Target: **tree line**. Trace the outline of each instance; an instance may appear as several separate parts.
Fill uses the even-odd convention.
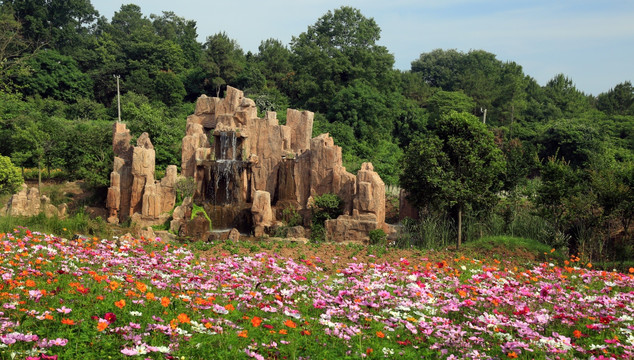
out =
[[[394,57],[385,46],[377,45],[381,30],[373,19],[365,17],[358,8],[344,7],[327,12],[287,44],[275,39],[263,39],[256,53],[242,51],[238,43],[223,32],[207,36],[205,43],[199,43],[196,22],[169,12],[145,17],[137,4],[123,5],[109,20],[99,14],[88,0],[49,1],[39,0],[4,0],[0,5],[0,153],[20,167],[60,168],[97,186],[106,186],[111,166],[110,129],[116,114],[116,78],[120,75],[123,119],[135,135],[147,130],[156,146],[158,168],[180,163],[178,155],[186,116],[193,112],[193,101],[202,94],[221,96],[227,85],[238,87],[264,111],[276,111],[283,123],[287,107],[315,111],[315,133],[329,132],[343,149],[345,165],[354,173],[363,161],[372,161],[385,183],[408,185],[406,166],[423,163],[421,155],[463,166],[479,162],[458,162],[458,156],[483,156],[469,150],[473,142],[459,146],[454,142],[468,133],[486,143],[486,153],[498,154],[491,172],[480,171],[487,181],[477,186],[474,176],[452,186],[454,195],[434,198],[421,194],[413,203],[431,204],[455,214],[456,204],[479,214],[490,213],[504,193],[503,203],[536,182],[540,184],[529,198],[537,211],[556,222],[557,232],[570,234],[582,225],[598,229],[609,218],[627,230],[632,216],[632,181],[634,145],[634,89],[628,80],[597,96],[578,91],[572,79],[558,73],[542,87],[515,62],[501,61],[485,50],[462,51],[438,49],[422,53],[406,72],[394,69]],[[450,175],[439,173],[428,188],[440,191],[439,179]],[[580,220],[579,214],[593,215],[593,220]],[[450,122],[471,124],[459,129]],[[630,199],[630,205],[622,205],[623,199]],[[469,189],[483,196],[465,193]]]

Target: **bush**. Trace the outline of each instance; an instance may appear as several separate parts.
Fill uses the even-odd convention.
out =
[[[320,196],[316,196],[314,199],[314,203],[312,207],[311,230],[311,240],[318,242],[325,240],[325,221],[329,219],[334,219],[343,213],[343,201],[338,195],[327,193]]]
[[[23,179],[19,169],[12,164],[10,158],[0,155],[0,194],[12,194],[18,191],[23,182]]]
[[[375,245],[385,245],[387,242],[387,236],[385,232],[381,229],[376,229],[369,232],[369,234],[370,244]]]

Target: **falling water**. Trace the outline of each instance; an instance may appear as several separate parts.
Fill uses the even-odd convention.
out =
[[[220,147],[219,151],[220,159],[217,159],[212,167],[212,174],[215,185],[211,190],[212,198],[217,201],[217,194],[223,180],[225,184],[225,203],[228,204],[233,202],[236,198],[238,194],[231,190],[238,189],[239,177],[243,168],[242,162],[237,160],[237,137],[235,131],[219,132]],[[231,188],[230,184],[234,184],[233,189]]]

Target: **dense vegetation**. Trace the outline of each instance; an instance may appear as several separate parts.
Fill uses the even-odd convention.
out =
[[[137,5],[124,5],[110,20],[100,16],[88,0],[53,1],[29,0],[7,0],[0,2],[0,144],[0,153],[21,168],[41,168],[45,175],[53,169],[62,169],[67,178],[83,178],[94,186],[106,186],[112,162],[110,139],[112,121],[116,118],[116,75],[120,76],[122,116],[135,136],[147,130],[156,148],[158,169],[179,163],[179,147],[187,115],[193,111],[193,101],[203,93],[221,96],[227,85],[238,87],[255,100],[260,110],[275,110],[283,121],[287,107],[316,111],[315,133],[329,132],[343,149],[347,169],[355,172],[363,161],[371,161],[386,183],[397,186],[404,167],[416,168],[422,153],[454,165],[477,163],[477,147],[496,148],[491,171],[454,178],[445,168],[428,181],[449,192],[442,195],[412,195],[413,204],[427,202],[425,216],[451,221],[458,208],[466,211],[465,239],[473,239],[476,233],[510,233],[527,236],[562,247],[616,257],[632,255],[630,227],[634,212],[634,89],[628,80],[597,96],[580,92],[569,78],[559,73],[542,87],[515,62],[504,62],[482,49],[465,52],[438,49],[422,53],[407,72],[394,69],[394,58],[387,48],[378,44],[381,28],[355,8],[343,7],[323,15],[287,45],[275,39],[263,39],[257,53],[246,52],[225,33],[210,34],[204,43],[198,42],[196,23],[169,12],[145,17]],[[477,129],[490,135],[461,138],[467,144],[441,145],[446,119],[468,119],[470,123],[487,122]],[[404,177],[402,186],[411,190],[413,185]],[[472,154],[460,153],[473,145]],[[417,223],[420,231],[426,222]]]

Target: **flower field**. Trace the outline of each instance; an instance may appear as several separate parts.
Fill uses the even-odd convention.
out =
[[[395,358],[412,359],[521,359],[634,358],[634,275],[596,270],[574,258],[563,264],[544,263],[522,268],[509,262],[466,258],[402,258],[395,262],[353,263],[338,264],[337,259],[294,259],[261,252],[245,256],[224,254],[217,258],[203,259],[183,245],[157,240],[81,238],[70,240],[20,229],[0,236],[0,277],[0,358],[5,359],[321,359]]]

